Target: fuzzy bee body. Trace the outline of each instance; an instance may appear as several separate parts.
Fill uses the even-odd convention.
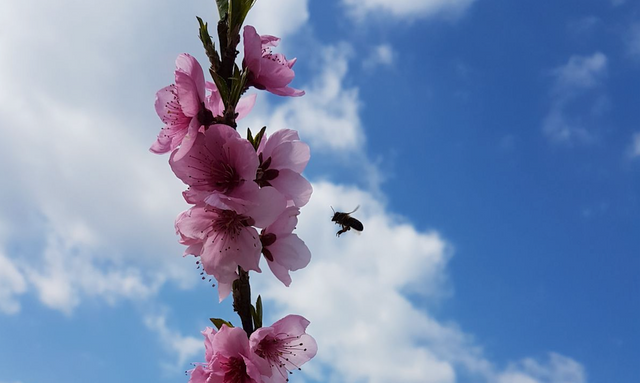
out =
[[[350,216],[350,214],[354,213],[359,207],[359,206],[352,211],[348,213],[340,212],[335,212],[331,220],[331,221],[343,227],[335,234],[338,237],[343,233],[352,229],[359,231],[363,231],[364,227],[362,223],[357,219]]]

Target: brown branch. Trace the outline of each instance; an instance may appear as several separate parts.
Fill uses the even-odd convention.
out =
[[[242,322],[243,328],[247,334],[247,336],[251,335],[254,330],[253,325],[253,319],[251,313],[251,289],[249,281],[249,273],[238,266],[239,278],[233,282],[233,306],[234,310],[239,316]]]

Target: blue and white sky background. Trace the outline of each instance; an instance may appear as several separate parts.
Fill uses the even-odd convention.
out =
[[[240,130],[294,128],[311,145],[312,159],[305,174],[315,185],[311,203],[302,210],[298,232],[314,253],[310,267],[294,273],[291,288],[284,288],[268,271],[252,277],[254,294],[264,296],[267,324],[290,312],[307,316],[319,345],[318,357],[292,376],[291,382],[372,383],[637,383],[640,369],[640,2],[626,0],[259,0],[248,21],[261,33],[283,37],[280,51],[298,59],[293,86],[307,90],[305,98],[285,99],[260,93],[252,116],[240,122]],[[218,305],[216,290],[200,280],[193,257],[184,258],[173,229],[174,217],[188,206],[180,199],[183,186],[167,165],[168,156],[154,156],[147,151],[162,126],[153,109],[155,91],[173,82],[174,59],[183,51],[207,62],[197,36],[196,14],[216,24],[215,1],[87,0],[4,0],[0,6],[0,309],[0,383],[70,383],[187,382],[184,370],[204,359],[201,332],[212,316],[238,322],[229,299]],[[330,206],[346,212],[357,206],[365,231],[336,238]]]

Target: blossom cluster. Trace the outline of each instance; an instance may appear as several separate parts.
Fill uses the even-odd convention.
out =
[[[198,256],[205,273],[216,278],[220,302],[234,290],[234,309],[236,297],[234,282],[249,271],[261,272],[259,263],[262,254],[275,277],[288,287],[292,281],[289,272],[303,268],[310,262],[311,254],[304,242],[294,233],[301,207],[307,204],[312,194],[312,185],[301,175],[310,158],[310,150],[295,130],[284,129],[267,136],[264,128],[254,138],[250,131],[245,139],[235,129],[236,123],[250,112],[256,101],[256,94],[239,98],[250,87],[285,96],[302,96],[305,92],[288,86],[295,76],[292,68],[295,62],[271,51],[280,42],[277,37],[266,35],[260,36],[251,25],[244,29],[244,54],[241,89],[234,103],[227,86],[239,78],[223,78],[212,70],[215,82],[206,81],[201,65],[189,54],[180,54],[176,61],[175,82],[157,92],[155,108],[164,126],[149,151],[157,154],[170,153],[169,163],[173,173],[189,187],[181,194],[191,208],[177,216],[175,224],[180,243],[187,246],[184,255]],[[259,300],[259,309],[252,307],[255,327],[235,328],[225,321],[216,329],[205,329],[206,363],[199,363],[191,372],[191,383],[285,382],[289,372],[312,358],[316,352],[316,341],[304,331],[310,322],[301,316],[290,315],[267,327],[262,327],[262,308]]]
[[[289,315],[270,326],[257,329],[248,340],[242,328],[233,328],[223,325],[219,331],[208,327],[202,333],[205,338],[205,363],[199,363],[191,373],[190,383],[233,382],[263,382],[267,383],[286,382],[290,371],[294,370],[315,356],[317,349],[315,340],[304,331],[310,322],[298,315]]]
[[[287,286],[292,282],[289,272],[305,267],[310,261],[310,252],[302,240],[293,234],[300,208],[308,202],[312,192],[312,186],[301,174],[309,161],[310,153],[308,145],[300,140],[297,131],[286,129],[277,131],[269,137],[263,136],[257,148],[230,126],[214,122],[225,110],[215,83],[205,81],[201,66],[195,58],[187,54],[181,54],[176,60],[175,83],[157,92],[156,111],[165,125],[150,150],[155,153],[171,153],[169,162],[174,174],[189,187],[183,194],[186,201],[194,206],[179,216],[175,225],[181,243],[188,246],[185,255],[190,254],[200,257],[205,272],[218,280],[220,301],[229,295],[232,283],[237,277],[237,267],[260,272],[259,262],[261,252],[275,276]],[[293,60],[287,61],[284,56],[271,54],[270,49],[278,40],[272,36],[258,36],[253,27],[246,26],[244,36],[261,45],[246,44],[244,61],[249,71],[252,85],[279,94],[300,95],[304,93],[285,86],[291,81]],[[253,106],[256,95],[241,98],[236,109],[238,120],[247,115]]]

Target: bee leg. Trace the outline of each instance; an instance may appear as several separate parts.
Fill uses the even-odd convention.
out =
[[[345,233],[345,232],[350,230],[350,227],[348,226],[343,225],[341,230],[339,230],[336,234],[337,238],[338,237],[343,233]]]

